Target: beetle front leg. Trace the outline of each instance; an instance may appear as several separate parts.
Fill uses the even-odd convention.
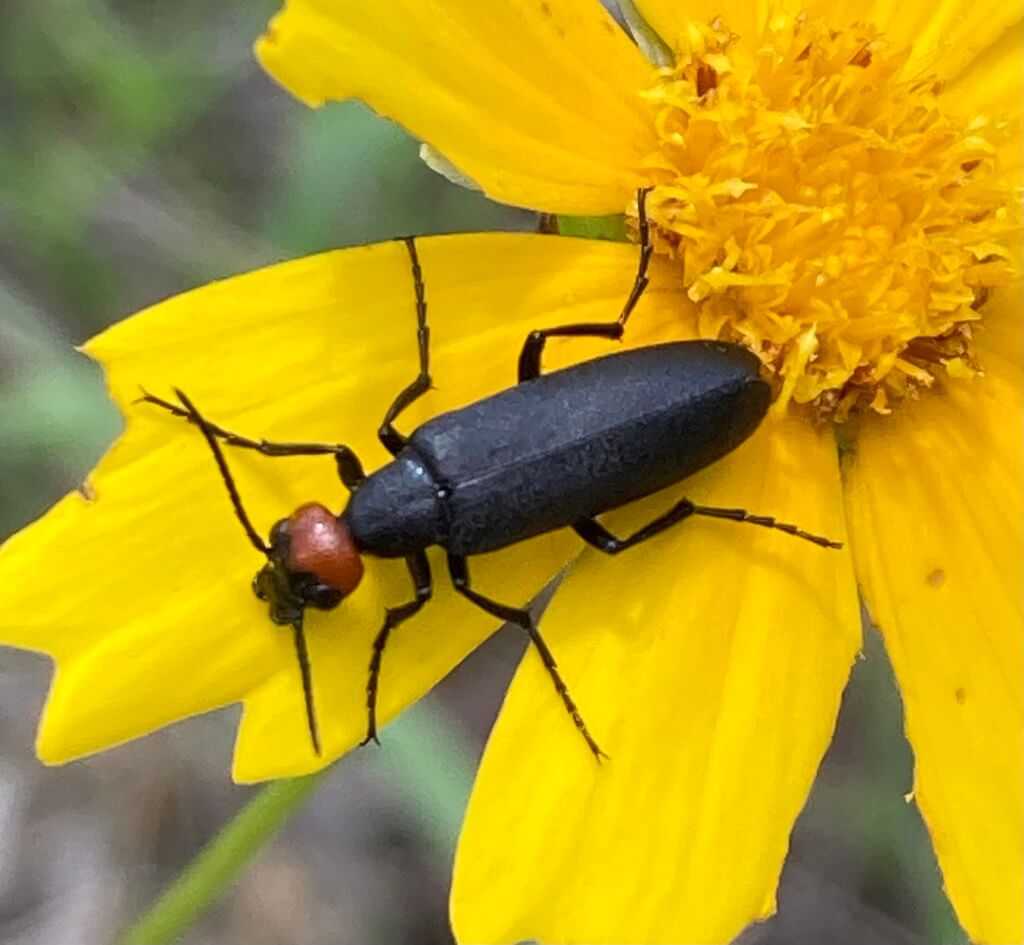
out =
[[[428,559],[424,551],[419,551],[406,557],[405,561],[413,582],[415,596],[413,600],[394,608],[387,608],[384,623],[374,640],[369,666],[366,695],[367,699],[366,705],[368,718],[367,734],[360,745],[365,745],[372,741],[378,743],[376,719],[377,698],[383,653],[391,631],[417,613],[432,596],[432,578]]]
[[[517,625],[526,631],[532,644],[539,654],[559,696],[577,728],[597,760],[608,757],[600,748],[590,733],[558,669],[553,655],[528,611],[502,604],[471,589],[467,558],[448,553],[449,572],[456,590],[485,612],[497,618]]]
[[[600,337],[612,340],[622,340],[626,323],[649,283],[648,269],[653,252],[646,210],[646,196],[651,188],[639,189],[637,196],[638,214],[638,230],[640,249],[638,268],[631,292],[617,320],[609,323],[586,323],[554,327],[530,332],[521,351],[518,363],[518,382],[529,380],[540,376],[542,355],[547,339],[551,337]]]

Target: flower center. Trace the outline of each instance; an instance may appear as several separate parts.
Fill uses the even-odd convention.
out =
[[[689,298],[698,305],[700,335],[742,342],[760,356],[777,387],[776,410],[793,403],[811,405],[820,414],[841,420],[862,407],[888,414],[893,403],[932,384],[942,371],[961,378],[981,370],[970,344],[989,287],[1019,278],[1015,245],[1022,231],[1013,183],[996,162],[997,148],[1015,129],[987,117],[946,115],[939,81],[901,76],[908,51],[892,49],[873,27],[860,24],[838,33],[819,20],[790,16],[773,19],[759,45],[743,43],[719,22],[693,25],[675,66],[661,70],[658,85],[644,93],[654,108],[660,149],[648,159],[656,185],[646,199],[656,250],[680,261]]]

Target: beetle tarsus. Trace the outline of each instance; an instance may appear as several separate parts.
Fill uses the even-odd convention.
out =
[[[844,548],[843,543],[806,531],[790,523],[779,521],[771,516],[753,514],[744,509],[737,509],[699,506],[693,505],[693,514],[724,519],[752,524],[781,531],[815,544],[821,547],[838,550]]]
[[[425,286],[414,236],[401,238],[408,251],[413,279],[416,309],[419,370],[417,377],[398,394],[388,409],[378,431],[378,437],[383,446],[393,455],[397,455],[407,443],[407,437],[394,428],[394,422],[406,408],[432,388],[429,361],[430,330],[427,320],[427,306]]]

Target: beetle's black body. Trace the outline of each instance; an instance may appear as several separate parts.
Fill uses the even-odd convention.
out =
[[[389,406],[378,434],[394,459],[367,477],[354,451],[342,444],[284,443],[250,439],[207,422],[180,390],[181,407],[147,394],[144,398],[198,425],[211,447],[238,517],[254,547],[268,558],[254,585],[257,595],[269,601],[272,620],[292,626],[312,745],[320,751],[303,617],[306,608],[331,609],[353,590],[363,574],[359,553],[404,558],[413,584],[413,599],[388,609],[373,646],[367,683],[368,739],[376,739],[376,697],[383,653],[391,631],[419,611],[433,594],[433,580],[425,549],[435,544],[445,548],[454,589],[489,614],[522,627],[539,653],[563,702],[595,756],[601,756],[529,611],[490,599],[472,587],[467,559],[567,525],[598,550],[615,555],[696,514],[777,528],[829,548],[839,544],[746,510],[700,506],[684,497],[633,534],[619,538],[609,532],[594,516],[674,484],[733,450],[751,434],[767,412],[770,394],[755,356],[738,345],[711,341],[675,342],[614,354],[546,375],[541,372],[541,356],[548,338],[589,336],[617,340],[646,286],[651,247],[642,191],[638,194],[639,265],[633,288],[617,321],[559,326],[530,332],[519,356],[517,386],[427,421],[407,437],[393,426],[399,414],[431,388],[426,294],[414,239],[405,239],[412,268],[418,329],[419,373]],[[262,541],[245,512],[218,442],[275,456],[332,454],[352,498],[340,516],[312,502],[273,526],[270,545]]]
[[[566,527],[676,483],[733,450],[751,434],[767,411],[771,389],[758,375],[759,360],[745,348],[716,342],[689,340],[617,353],[541,376],[460,409],[437,416],[415,430],[396,459],[362,481],[344,514],[360,547],[371,554],[402,557],[435,543],[455,555],[468,556],[492,551],[539,534]]]

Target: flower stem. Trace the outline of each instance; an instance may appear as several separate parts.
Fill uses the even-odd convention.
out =
[[[592,239],[600,239],[612,241],[627,241],[625,222],[623,215],[615,215],[596,217],[587,217],[564,215],[558,215],[558,233],[563,236],[578,237]]]
[[[456,728],[441,707],[425,701],[405,711],[385,729],[387,750],[370,756],[393,787],[435,858],[447,869],[453,859],[457,833],[467,804],[475,761],[453,732]],[[118,945],[166,945],[178,939],[231,886],[243,868],[307,800],[332,767],[311,776],[277,781],[267,786],[251,800],[142,916],[118,939]]]
[[[672,66],[674,57],[671,50],[664,41],[639,13],[633,0],[618,0],[617,5],[622,16],[629,30],[640,49],[651,63],[659,67]]]
[[[277,781],[262,789],[178,877],[149,910],[134,922],[119,939],[119,945],[164,945],[177,939],[232,883],[248,862],[306,801],[329,769],[304,777]]]

